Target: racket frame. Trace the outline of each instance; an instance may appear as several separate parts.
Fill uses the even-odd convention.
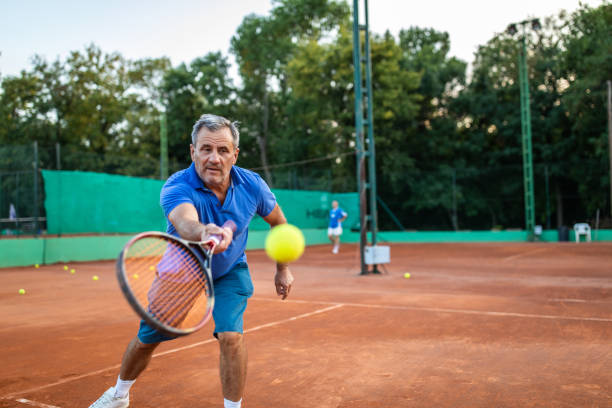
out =
[[[166,233],[155,231],[151,231],[138,234],[133,237],[127,242],[119,255],[116,264],[116,275],[121,289],[128,302],[139,317],[151,326],[164,334],[175,337],[184,336],[192,333],[203,327],[211,318],[215,300],[213,282],[211,269],[212,253],[215,244],[210,241],[200,242],[189,241],[180,239],[175,236]],[[197,260],[202,271],[207,284],[208,291],[207,296],[206,314],[200,323],[194,327],[187,329],[179,329],[165,324],[149,314],[141,304],[133,293],[128,282],[128,277],[126,273],[125,260],[131,246],[135,242],[144,238],[153,238],[162,239],[180,246],[194,255]],[[208,245],[208,250],[203,250],[202,245]]]

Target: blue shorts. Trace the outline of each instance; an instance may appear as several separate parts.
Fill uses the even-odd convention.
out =
[[[243,333],[243,314],[246,308],[248,298],[252,296],[253,292],[253,285],[247,263],[241,262],[233,267],[229,272],[219,278],[213,280],[215,300],[213,311],[213,319],[215,323],[214,336],[221,332],[234,332]],[[162,342],[176,338],[159,332],[150,326],[143,320],[141,320],[138,335],[139,340],[143,343],[148,344]]]

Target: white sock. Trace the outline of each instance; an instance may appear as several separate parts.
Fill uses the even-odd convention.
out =
[[[241,399],[238,401],[234,402],[230,400],[224,398],[224,408],[240,408],[242,399]]]
[[[132,385],[134,384],[135,380],[126,381],[122,380],[118,376],[117,382],[115,388],[115,397],[123,398],[129,394],[129,391]]]

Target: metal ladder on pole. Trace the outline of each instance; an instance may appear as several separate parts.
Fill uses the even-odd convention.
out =
[[[371,62],[368,9],[368,0],[365,0],[365,24],[361,25],[359,18],[359,0],[353,0],[353,55],[354,73],[356,144],[357,184],[360,206],[360,246],[361,274],[378,273],[378,265],[374,264],[370,271],[365,261],[365,250],[368,243],[367,236],[369,230],[373,247],[377,244],[377,210],[375,149],[373,123],[372,75]],[[361,33],[364,32],[364,45],[362,54]],[[369,214],[367,213],[368,201],[369,199]],[[365,137],[367,127],[367,145]]]
[[[522,139],[523,161],[524,195],[525,207],[525,225],[527,232],[529,241],[534,241],[535,215],[533,167],[532,160],[532,140],[530,110],[530,101],[528,81],[527,62],[527,54],[525,33],[523,30],[522,45],[519,55],[519,75]]]

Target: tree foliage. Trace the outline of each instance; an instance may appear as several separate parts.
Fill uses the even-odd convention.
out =
[[[247,15],[230,42],[240,78],[231,78],[229,57],[216,51],[173,67],[166,57],[130,61],[115,53],[107,54],[93,44],[53,62],[35,55],[30,68],[17,75],[0,78],[0,144],[25,145],[37,141],[42,146],[62,145],[62,167],[154,177],[159,176],[159,115],[166,114],[172,171],[190,162],[188,149],[193,122],[204,112],[213,112],[241,122],[240,165],[257,169],[275,187],[355,191],[354,105],[351,9],[341,0],[275,0],[269,16]],[[448,34],[431,28],[411,27],[401,30],[396,38],[388,32],[371,36],[372,75],[378,187],[379,195],[407,228],[482,228],[523,226],[523,195],[521,127],[518,76],[519,37],[502,32],[479,47],[469,72],[467,63],[450,55],[451,39]],[[606,81],[612,79],[612,5],[604,4],[594,9],[583,5],[577,11],[544,18],[542,31],[526,31],[533,142],[537,223],[555,226],[584,220],[610,207],[606,110]],[[54,167],[53,155],[42,151],[42,167]],[[391,218],[382,213],[381,228],[394,228]]]

